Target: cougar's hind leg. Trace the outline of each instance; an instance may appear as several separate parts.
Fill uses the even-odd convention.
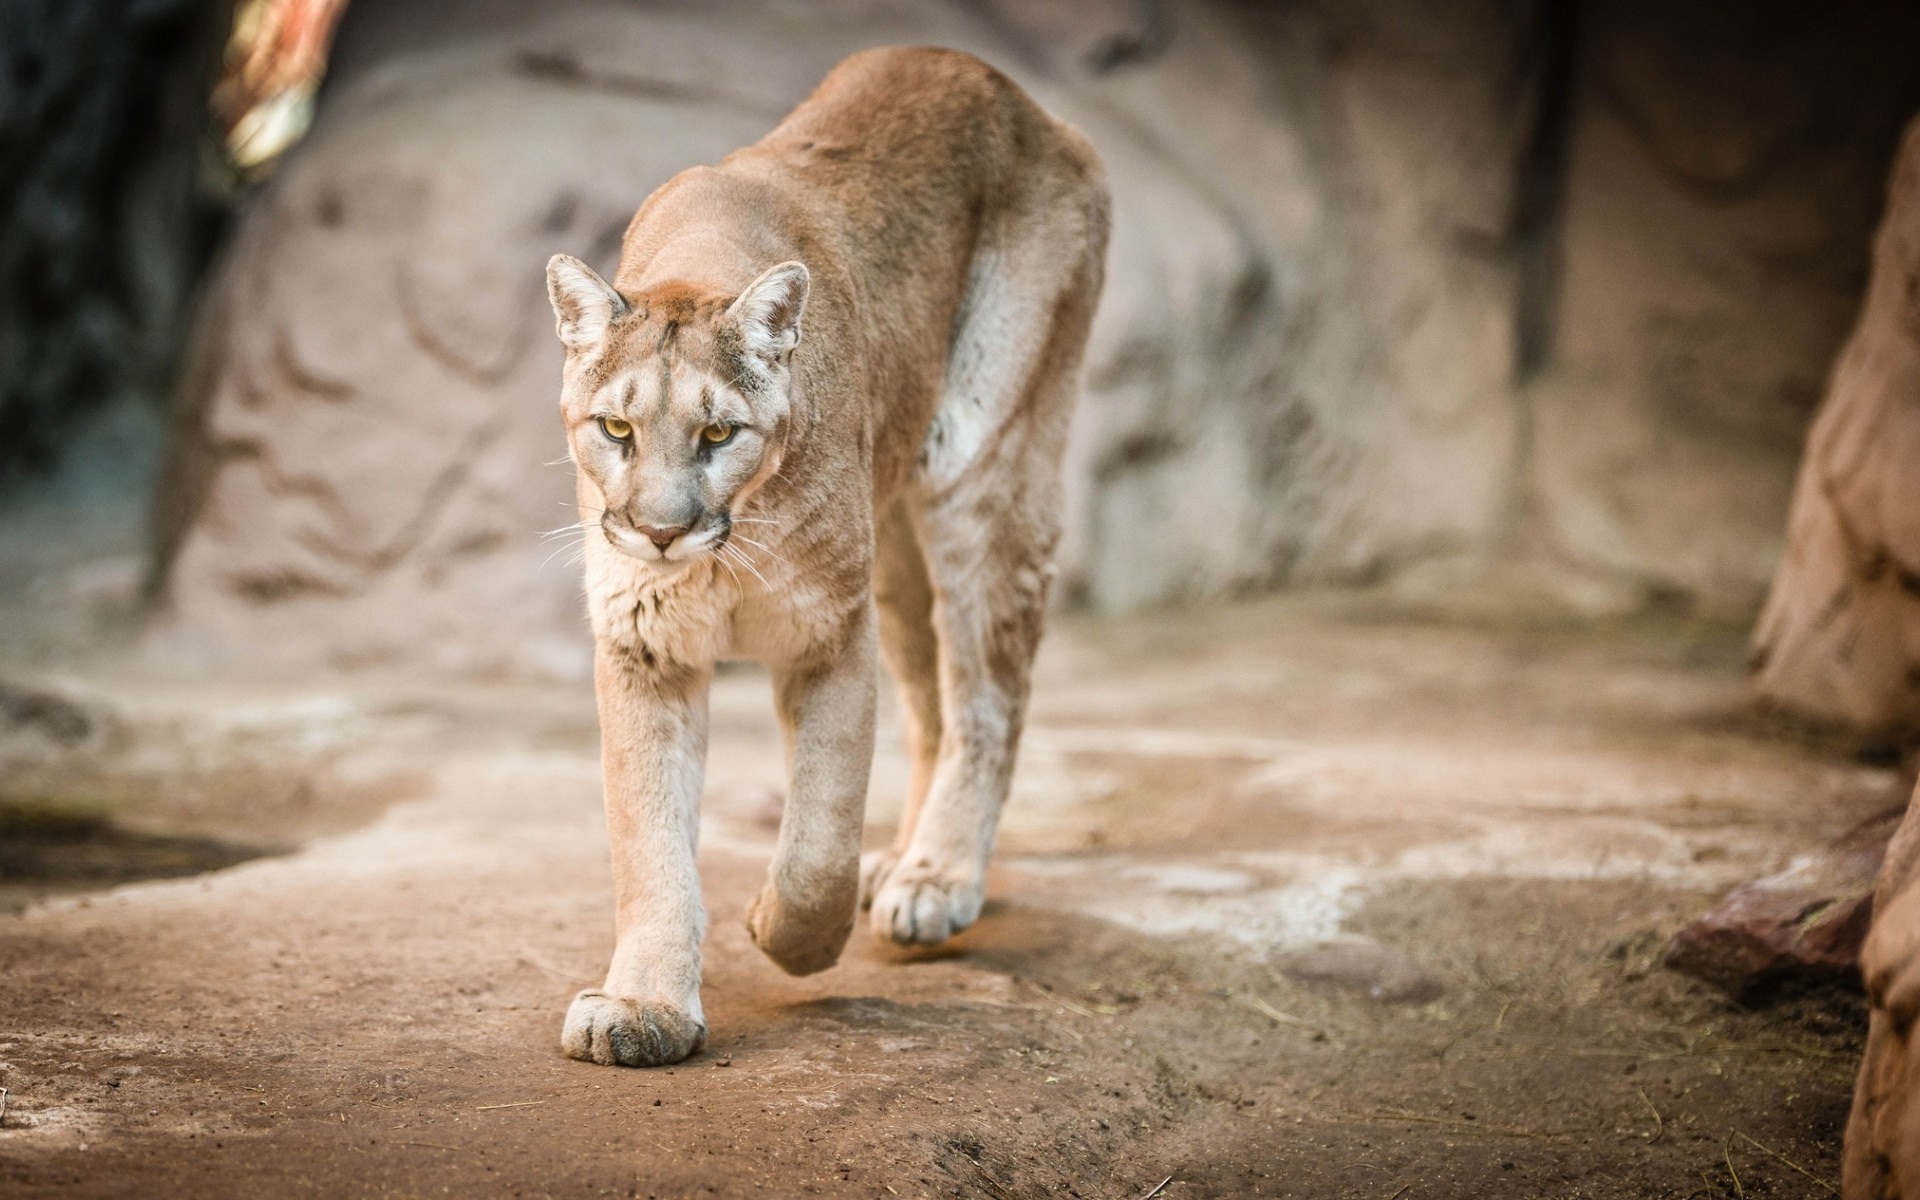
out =
[[[942,734],[938,668],[938,645],[933,624],[933,592],[907,503],[898,500],[882,513],[876,532],[875,594],[882,654],[897,685],[910,774],[893,845],[889,850],[868,852],[862,865],[862,902],[868,905],[907,846],[933,776]]]
[[[987,866],[1010,783],[1028,695],[1030,669],[1040,638],[1060,521],[1060,464],[1081,355],[1098,285],[1097,257],[1046,278],[1022,277],[1015,265],[1034,257],[1009,254],[999,259],[1005,275],[977,272],[971,323],[956,340],[947,388],[926,457],[925,478],[912,516],[931,590],[931,620],[938,643],[939,743],[926,795],[895,862],[872,896],[870,921],[877,934],[900,943],[936,944],[973,923],[982,908]]]
[[[941,644],[940,675],[944,697],[942,735],[929,789],[904,846],[871,900],[871,919],[877,933],[899,943],[939,943],[976,920],[983,902],[987,864],[1010,783],[1028,692],[1028,676],[1040,634],[1048,585],[1050,529],[997,530],[983,538],[974,518],[949,509],[927,515],[933,575],[939,596],[933,613]]]

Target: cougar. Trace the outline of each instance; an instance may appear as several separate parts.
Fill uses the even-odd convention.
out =
[[[937,944],[975,921],[1019,740],[1061,522],[1061,462],[1082,354],[1102,281],[1110,202],[1101,166],[1088,141],[979,59],[934,48],[882,48],[848,57],[763,141],[678,175],[648,198],[628,227],[612,284],[574,257],[555,256],[546,279],[566,355],[560,404],[576,472],[615,891],[616,944],[604,985],[573,1000],[561,1038],[569,1056],[605,1064],[660,1065],[692,1055],[708,1034],[699,992],[705,915],[694,861],[711,677],[718,659],[757,658],[770,670],[791,766],[788,798],[768,877],[746,918],[753,941],[785,971],[806,975],[835,963],[865,901],[874,932],[897,943]],[[875,732],[877,655],[897,680],[912,775],[893,849],[862,862],[859,849]]]

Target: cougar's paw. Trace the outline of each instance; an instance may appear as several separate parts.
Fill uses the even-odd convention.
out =
[[[981,883],[941,875],[932,869],[896,866],[880,885],[870,904],[870,922],[876,934],[903,945],[935,945],[970,926],[979,916],[985,895]]]
[[[865,852],[861,857],[860,878],[860,911],[871,911],[875,897],[899,861],[899,855],[889,849]]]
[[[745,922],[753,942],[785,972],[801,977],[834,966],[845,946],[855,921],[854,896],[843,889],[838,896],[818,905],[801,906],[785,903],[770,884],[751,901]]]
[[[680,1009],[663,1001],[612,996],[600,990],[585,990],[576,995],[568,1011],[562,1033],[562,1048],[569,1057],[600,1064],[642,1067],[672,1064],[688,1057],[705,1043],[707,1027]]]

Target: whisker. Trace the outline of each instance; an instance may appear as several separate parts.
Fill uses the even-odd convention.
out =
[[[738,548],[728,543],[721,546],[721,552],[735,559],[740,565],[744,567],[760,581],[763,587],[771,588],[771,585],[752,562]]]
[[[790,567],[794,565],[791,562],[763,544],[743,534],[735,535],[735,540],[754,546],[770,557]]]
[[[586,541],[586,530],[581,530],[581,537],[577,540],[563,540],[558,542],[543,561],[539,569],[544,569],[552,563],[560,555],[573,551],[578,557],[575,561],[584,560]]]

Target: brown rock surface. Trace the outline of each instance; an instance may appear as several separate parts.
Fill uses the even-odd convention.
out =
[[[163,643],[212,660],[371,662],[567,674],[585,666],[575,574],[535,536],[570,519],[554,403],[558,360],[538,268],[557,249],[605,266],[637,201],[674,172],[755,139],[847,51],[882,42],[937,42],[983,54],[1093,137],[1117,195],[1110,271],[1070,458],[1062,595],[1114,610],[1284,583],[1387,581],[1414,592],[1443,589],[1520,550],[1547,566],[1550,587],[1590,607],[1634,607],[1651,595],[1739,607],[1754,601],[1771,571],[1797,436],[1858,288],[1855,271],[1894,130],[1920,100],[1895,34],[1920,17],[1892,5],[1710,27],[1644,4],[1592,4],[1571,24],[1541,6],[1380,0],[1328,8],[1184,0],[1166,5],[858,2],[676,6],[362,0],[350,9],[316,128],[248,212],[209,305],[162,499]]]
[[[1709,983],[1744,1001],[1758,999],[1777,989],[1836,983],[1853,986],[1859,979],[1858,957],[1872,915],[1875,880],[1904,809],[1895,809],[1862,822],[1819,851],[1796,858],[1785,870],[1735,889],[1703,917],[1680,930],[1669,945],[1666,964]]]
[[[1869,1031],[1846,1133],[1843,1183],[1846,1200],[1899,1200],[1920,1195],[1920,1070],[1912,1042],[1914,1016],[1920,1012],[1920,820],[1911,804],[1891,842],[1873,899],[1875,916],[1860,959],[1869,999]]]
[[[1910,55],[1882,51],[1920,36],[1920,10],[1885,4],[1804,9],[1778,2],[1723,6],[1611,0],[1581,7],[1559,251],[1560,290],[1541,302],[1556,316],[1540,369],[1524,381],[1533,548],[1602,594],[1628,592],[1757,607],[1777,566],[1795,462],[1836,352],[1860,307],[1868,247],[1900,129],[1920,105]]]
[[[1858,323],[1835,368],[1832,381],[1809,437],[1792,505],[1786,554],[1755,636],[1758,692],[1770,701],[1799,712],[1884,732],[1909,734],[1920,728],[1920,308],[1920,123],[1909,129],[1890,181],[1888,209],[1875,244],[1872,279]]]

